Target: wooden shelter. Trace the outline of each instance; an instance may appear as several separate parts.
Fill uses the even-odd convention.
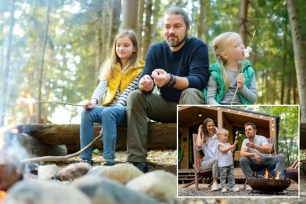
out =
[[[236,131],[240,132],[239,133],[239,141],[237,149],[239,151],[241,147],[242,142],[245,137],[244,132],[244,125],[247,121],[255,124],[257,128],[257,134],[262,135],[275,141],[273,148],[277,154],[277,134],[279,117],[257,112],[244,110],[244,109],[235,108],[235,106],[193,106],[178,106],[178,140],[179,150],[185,154],[181,159],[180,168],[183,169],[188,169],[192,168],[193,161],[192,154],[192,134],[197,133],[199,125],[203,122],[204,119],[209,118],[214,120],[218,128],[226,128],[229,132],[229,143],[233,143]]]

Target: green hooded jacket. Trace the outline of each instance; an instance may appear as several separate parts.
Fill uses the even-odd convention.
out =
[[[226,93],[226,89],[222,73],[222,67],[220,63],[218,62],[215,63],[209,67],[209,71],[214,80],[216,81],[217,85],[217,91],[216,100],[219,104],[221,102],[223,98]],[[244,65],[243,72],[245,79],[245,86],[249,88],[253,77],[254,75],[254,70],[251,66],[250,60],[249,62],[247,59]],[[242,103],[242,104],[247,105],[251,104],[246,98],[239,93],[238,92],[238,96]],[[204,99],[205,104],[207,104],[207,89],[206,87],[203,91]]]

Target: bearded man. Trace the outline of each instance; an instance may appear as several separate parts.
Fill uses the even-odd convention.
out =
[[[164,41],[151,45],[148,51],[146,58],[145,66],[138,85],[139,89],[134,91],[129,95],[127,105],[127,118],[128,123],[127,140],[128,162],[132,163],[143,172],[148,172],[148,166],[146,162],[147,152],[147,118],[160,122],[176,122],[177,114],[177,104],[204,104],[202,91],[207,85],[209,77],[208,66],[209,68],[208,51],[206,44],[197,38],[187,37],[190,30],[191,22],[186,12],[182,9],[178,7],[171,7],[165,11],[163,22],[163,29]],[[158,88],[159,93],[153,93],[154,86]]]

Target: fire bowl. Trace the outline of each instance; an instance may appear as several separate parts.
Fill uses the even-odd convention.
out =
[[[291,180],[289,179],[248,179],[247,182],[249,186],[256,190],[268,192],[278,192],[282,191],[286,189],[290,186],[291,182]]]

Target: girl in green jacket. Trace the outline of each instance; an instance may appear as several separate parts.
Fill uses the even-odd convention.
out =
[[[208,83],[207,90],[204,91],[204,94],[207,104],[217,105],[222,104],[254,104],[257,100],[258,97],[257,92],[257,85],[254,70],[251,66],[250,62],[246,58],[248,54],[246,50],[241,37],[238,33],[232,32],[226,32],[216,37],[213,41],[213,48],[217,61],[216,63],[210,66],[209,70],[211,75]]]

